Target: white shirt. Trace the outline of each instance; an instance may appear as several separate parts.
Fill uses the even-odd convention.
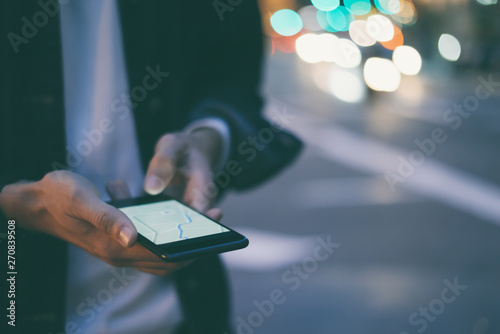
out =
[[[60,6],[64,74],[67,150],[77,157],[74,171],[86,177],[97,187],[103,199],[108,200],[104,187],[108,181],[122,179],[128,182],[133,196],[141,195],[144,172],[141,168],[133,115],[130,111],[127,118],[121,119],[111,112],[112,101],[129,92],[124,58],[119,16],[115,0],[75,0]],[[148,274],[128,268],[115,268],[70,244],[66,313],[67,322],[74,322],[81,333],[135,334],[140,333],[169,333],[182,319],[177,296],[171,280]],[[76,326],[72,323],[69,328]]]

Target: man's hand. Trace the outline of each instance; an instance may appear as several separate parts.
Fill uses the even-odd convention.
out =
[[[189,134],[179,133],[165,134],[158,142],[155,150],[155,154],[150,163],[145,179],[144,188],[147,193],[155,195],[165,191],[170,195],[181,200],[195,209],[202,212],[212,207],[217,197],[217,190],[211,178],[211,173],[220,156],[221,138],[218,132],[210,128],[201,128]]]
[[[118,180],[110,182],[106,185],[106,190],[110,197],[114,200],[126,199],[132,197],[128,186],[126,182],[122,180]],[[221,210],[217,208],[213,208],[204,213],[207,216],[216,221],[220,221],[223,215]]]
[[[96,189],[88,180],[76,174],[66,171],[56,171],[47,174],[41,181],[17,183],[4,187],[0,195],[0,208],[9,217],[15,218],[23,228],[42,231],[78,246],[93,255],[114,266],[121,267],[131,267],[149,273],[160,275],[166,275],[186,264],[166,263],[157,256],[136,243],[137,232],[134,226],[127,216],[119,210],[107,204],[100,199]]]

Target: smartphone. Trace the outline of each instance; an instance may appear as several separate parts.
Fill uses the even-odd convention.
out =
[[[138,232],[138,242],[146,248],[168,262],[174,262],[194,259],[202,256],[236,250],[246,247],[249,243],[246,237],[196,211],[176,200],[166,195],[159,195],[155,196],[145,196],[137,198],[112,201],[108,202],[126,214],[135,226]]]

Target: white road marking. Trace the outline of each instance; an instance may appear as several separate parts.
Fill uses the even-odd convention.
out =
[[[500,226],[500,189],[492,184],[442,163],[436,161],[428,157],[423,165],[416,167],[416,172],[404,182],[396,184],[396,188],[401,187],[440,201],[468,213]],[[324,158],[335,162],[339,162],[363,172],[383,176],[386,171],[395,171],[399,163],[398,156],[408,157],[410,152],[392,146],[367,137],[362,136],[336,126],[315,123],[308,118],[297,116],[290,125],[291,130],[297,133],[309,144],[319,149]]]
[[[389,205],[399,203],[404,203],[419,202],[422,198],[408,192],[392,192],[383,178],[370,176],[365,176],[361,177],[337,178],[329,178],[298,181],[294,187],[295,189],[291,193],[297,205],[309,209],[332,207],[343,207],[369,205]]]

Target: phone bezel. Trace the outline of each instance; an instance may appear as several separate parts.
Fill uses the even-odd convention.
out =
[[[171,261],[179,261],[194,258],[205,255],[214,254],[246,247],[248,244],[248,239],[232,229],[216,221],[197,211],[200,214],[209,220],[229,230],[230,231],[184,240],[176,241],[158,245],[138,232],[138,242],[151,251],[166,260]],[[144,196],[133,198],[110,201],[109,204],[119,208],[141,205],[171,200],[175,200],[183,205],[188,206],[173,197],[162,194],[153,196]]]

